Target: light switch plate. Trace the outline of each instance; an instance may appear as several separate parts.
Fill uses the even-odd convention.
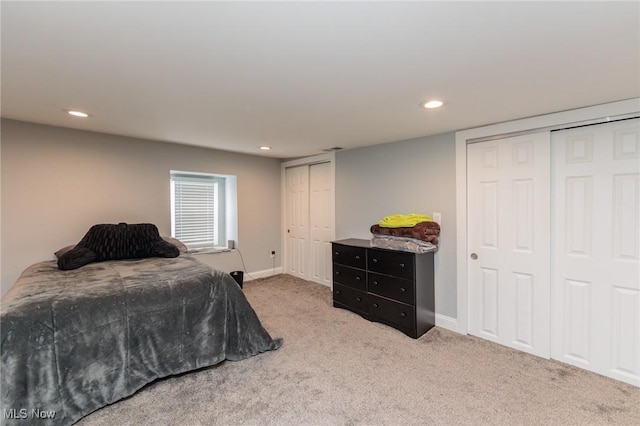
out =
[[[441,219],[442,220],[441,216],[441,212],[434,212],[432,215],[433,221],[439,224],[440,225],[442,225]]]

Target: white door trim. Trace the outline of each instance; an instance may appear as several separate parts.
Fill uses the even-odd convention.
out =
[[[534,132],[552,127],[561,126],[559,128],[598,122],[606,122],[608,117],[615,117],[630,114],[640,114],[640,97],[626,100],[572,110],[533,117],[456,132],[456,209],[457,249],[456,259],[457,263],[457,332],[467,335],[468,325],[468,313],[467,264],[469,255],[467,243],[467,144],[485,138],[494,138],[524,132]]]
[[[286,272],[288,269],[287,261],[288,257],[286,239],[287,241],[286,211],[286,168],[323,163],[330,163],[330,184],[333,195],[331,199],[330,210],[330,216],[332,232],[331,239],[335,240],[335,174],[335,153],[331,152],[323,154],[287,161],[281,163],[281,240],[280,253],[282,253],[282,270]]]

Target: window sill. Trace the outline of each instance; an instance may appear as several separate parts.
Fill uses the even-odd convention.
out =
[[[236,250],[232,249],[220,247],[221,248],[211,248],[193,249],[187,250],[187,254],[197,255],[202,254],[206,254],[219,253],[235,251]]]

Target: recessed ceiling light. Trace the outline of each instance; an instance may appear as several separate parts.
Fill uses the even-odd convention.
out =
[[[269,146],[260,146],[259,149],[267,151],[273,149]]]
[[[430,101],[424,102],[422,105],[423,108],[432,109],[441,107],[444,104],[443,101],[436,100],[432,100]]]
[[[84,118],[88,118],[89,116],[90,115],[86,113],[81,111],[68,109],[63,110],[68,114],[77,117]]]

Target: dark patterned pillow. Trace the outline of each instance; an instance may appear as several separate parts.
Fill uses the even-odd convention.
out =
[[[72,249],[58,258],[58,267],[62,270],[69,270],[78,268],[92,262],[97,262],[111,260],[131,259],[153,257],[177,257],[180,253],[176,246],[163,240],[160,236],[157,227],[152,224],[131,224],[121,223],[119,224],[102,224],[92,226],[80,242]]]

